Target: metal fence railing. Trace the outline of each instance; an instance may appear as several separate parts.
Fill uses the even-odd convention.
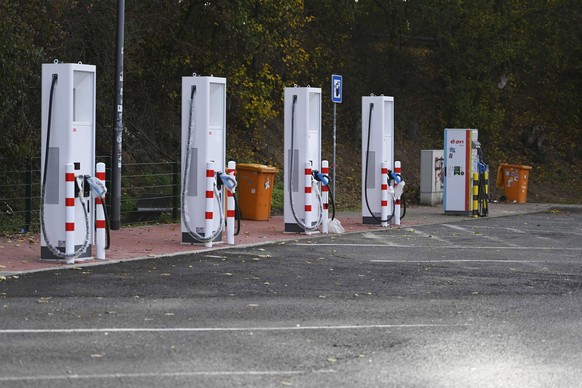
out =
[[[122,169],[121,224],[126,224],[161,222],[178,222],[180,218],[179,206],[180,200],[180,167],[178,162],[161,162],[157,163],[126,163]],[[0,170],[0,234],[13,234],[29,232],[38,232],[40,228],[40,220],[39,215],[41,182],[40,157],[31,159],[23,166],[14,170]],[[98,157],[96,162],[105,162],[107,168],[106,172],[109,187],[110,171],[109,157]]]
[[[125,164],[125,168],[122,173],[121,220],[122,224],[141,222],[177,222],[179,218],[180,182],[180,168],[178,162],[163,162],[161,163],[145,163]]]
[[[40,199],[40,170],[39,166],[40,158],[35,158],[28,161],[26,165],[16,170],[6,170],[0,171],[0,233],[21,233],[30,231],[35,229],[38,230],[39,220],[39,214],[38,210]]]

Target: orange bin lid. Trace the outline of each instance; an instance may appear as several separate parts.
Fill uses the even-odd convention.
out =
[[[277,167],[263,165],[261,164],[241,164],[243,163],[235,165],[237,170],[241,170],[254,171],[264,173],[277,173],[278,171]]]
[[[515,169],[530,170],[533,168],[530,166],[524,165],[520,165],[508,164],[504,163],[499,166],[501,167],[506,167]]]

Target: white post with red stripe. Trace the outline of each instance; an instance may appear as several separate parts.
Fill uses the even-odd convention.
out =
[[[312,194],[312,166],[311,162],[306,162],[304,171],[305,171],[304,175],[305,181],[304,179],[305,207],[304,206],[305,214],[305,219],[304,223],[307,228],[311,228],[312,224],[312,211],[313,207]],[[306,229],[306,233],[308,232]]]
[[[74,163],[67,163],[65,166],[65,237],[65,245],[66,263],[71,264],[75,262],[73,256],[75,252],[75,186]]]
[[[381,225],[382,227],[386,227],[390,224],[388,222],[389,208],[389,194],[388,175],[389,163],[385,161],[381,163]]]
[[[323,203],[322,216],[322,233],[329,234],[329,221],[328,217],[329,209],[329,187],[322,183],[321,185],[322,205]],[[329,163],[326,159],[321,162],[321,172],[323,176],[329,176]]]
[[[398,184],[399,183],[395,182],[395,196],[394,201],[395,199],[394,216],[394,224],[396,225],[400,225],[401,223],[400,217],[401,215],[401,199],[400,201],[401,194],[401,190],[396,190]],[[395,161],[394,168],[394,172],[395,174],[400,176],[401,174],[401,162],[399,161]]]
[[[96,232],[96,239],[95,243],[96,249],[96,253],[95,258],[99,260],[105,260],[106,258],[105,254],[106,240],[106,222],[104,209],[105,203],[105,197],[101,198],[96,195],[95,202]],[[105,163],[96,163],[96,178],[102,181],[105,186],[106,183],[106,174]]]
[[[231,245],[235,245],[235,204],[234,193],[227,189],[226,192],[227,197],[226,210],[226,240],[227,244]],[[226,169],[227,174],[233,177],[233,179],[236,174],[236,162],[232,161],[228,161],[227,170]]]
[[[214,189],[215,179],[214,162],[211,161],[206,163],[206,179],[205,214],[205,237],[209,238],[213,235],[214,213]],[[206,247],[212,247],[212,240],[208,240],[205,244]]]

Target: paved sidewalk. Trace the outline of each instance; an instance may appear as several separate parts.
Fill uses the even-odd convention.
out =
[[[272,216],[269,221],[241,221],[241,233],[235,237],[235,245],[231,246],[224,243],[215,243],[212,248],[197,245],[181,244],[181,235],[180,224],[165,224],[123,228],[118,231],[111,231],[111,248],[106,252],[107,260],[84,260],[72,265],[61,262],[40,260],[40,236],[36,234],[0,238],[0,275],[14,275],[22,273],[78,266],[96,265],[123,261],[176,255],[180,254],[222,249],[304,238],[313,238],[318,235],[309,235],[290,233],[284,233],[284,221],[282,216]],[[400,227],[411,227],[417,225],[453,222],[472,219],[471,217],[444,215],[442,206],[416,206],[408,208]],[[521,204],[491,203],[489,207],[489,217],[497,217],[546,211],[555,207],[581,206],[579,205]],[[382,229],[380,226],[362,225],[360,212],[339,212],[336,218],[340,220],[347,233]]]

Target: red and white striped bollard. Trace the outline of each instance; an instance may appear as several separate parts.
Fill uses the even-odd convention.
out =
[[[96,241],[95,239],[96,253],[95,258],[99,260],[105,260],[106,258],[105,250],[106,244],[106,222],[104,208],[105,204],[105,200],[104,196],[103,199],[96,195],[95,204]],[[96,178],[102,181],[105,186],[106,182],[106,174],[105,163],[96,163],[96,172],[95,174]]]
[[[235,245],[235,204],[234,193],[227,189],[226,192],[227,197],[226,212],[226,240],[227,244],[231,245]],[[229,161],[227,167],[226,173],[234,178],[236,172],[236,162],[232,161]]]
[[[312,207],[313,209],[312,202],[312,166],[311,162],[306,162],[304,172],[304,182],[305,204],[304,208],[305,214],[305,221],[304,219],[305,227],[310,229],[312,225]],[[308,232],[307,228],[305,231],[307,234]]]
[[[205,207],[205,237],[207,238],[211,237],[213,233],[214,215],[214,187],[215,179],[214,162],[206,162],[206,184]],[[212,247],[212,240],[210,240],[205,243],[205,247]]]
[[[389,203],[389,197],[388,172],[389,166],[388,162],[385,161],[381,163],[381,227],[388,227]]]
[[[74,163],[67,163],[65,167],[65,242],[66,264],[74,264],[74,259],[72,256],[75,251],[75,186]]]
[[[400,200],[401,195],[400,195],[398,190],[395,190],[395,191],[396,193],[394,200],[395,200],[394,215],[394,223],[395,225],[399,225],[401,224],[400,220],[401,212],[401,198]],[[395,161],[394,168],[394,173],[399,176],[401,175],[401,162],[399,161]],[[395,189],[398,186],[398,183],[395,183]]]
[[[322,216],[322,233],[329,234],[329,221],[328,217],[329,209],[329,187],[322,183],[321,185],[322,205],[323,203]],[[323,176],[329,176],[329,163],[326,159],[321,162],[321,172]]]

